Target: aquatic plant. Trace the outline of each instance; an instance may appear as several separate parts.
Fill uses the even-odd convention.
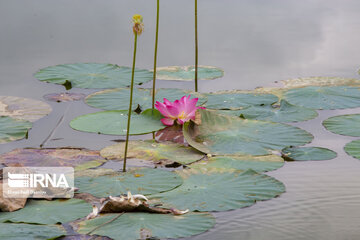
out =
[[[196,98],[190,99],[191,95],[186,96],[188,97],[184,96],[179,100],[175,100],[174,102],[170,102],[168,99],[164,98],[164,103],[159,102],[157,101],[155,106],[165,118],[161,119],[161,121],[164,125],[168,126],[172,126],[175,122],[175,120],[177,124],[181,125],[190,120],[195,120],[195,113],[197,109],[205,109],[202,107],[197,107],[196,104],[198,100],[198,98]]]
[[[154,54],[154,58],[153,75],[153,79],[152,96],[152,109],[154,109],[155,103],[155,95],[156,79],[156,75],[157,57],[158,42],[158,38],[159,20],[159,10],[160,0],[157,0],[157,9],[156,26],[155,43]]]
[[[131,84],[130,88],[131,88],[129,104],[128,117],[127,125],[126,140],[124,157],[123,172],[127,171],[126,170],[126,161],[128,146],[129,135],[130,129],[131,116],[132,108],[132,101],[134,82],[134,78],[135,66],[136,58],[137,40],[137,36],[142,34],[143,28],[143,18],[140,14],[135,14],[132,19],[133,23],[134,43],[133,63],[132,67]]]
[[[197,21],[197,0],[195,0],[195,92],[199,91],[198,90],[198,38]]]

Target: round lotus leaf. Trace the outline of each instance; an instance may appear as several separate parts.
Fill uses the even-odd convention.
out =
[[[280,123],[269,122],[254,120],[243,119],[235,117],[220,115],[210,111],[198,109],[198,125],[191,121],[184,124],[183,129],[184,136],[190,145],[202,152],[217,155],[270,155],[272,150],[280,150],[289,146],[299,146],[311,142],[313,136],[309,133],[299,128]]]
[[[0,116],[6,116],[11,117],[15,119],[33,122],[49,114],[52,110],[51,106],[44,102],[32,99],[12,96],[0,96]]]
[[[132,68],[110,64],[88,63],[76,63],[74,64],[65,64],[47,67],[42,69],[35,74],[35,77],[41,81],[64,85],[68,89],[72,87],[100,89],[110,88],[125,87],[130,86]],[[143,69],[135,69],[134,84],[141,84],[152,80],[153,75],[150,71]]]
[[[184,183],[180,186],[171,191],[150,196],[154,202],[158,201],[165,204],[165,206],[174,207],[178,209],[189,209],[192,211],[223,211],[241,208],[253,205],[256,201],[263,200],[267,200],[276,197],[285,191],[284,185],[277,180],[264,174],[260,174],[252,170],[248,170],[240,173],[238,172],[205,172],[189,170],[178,173],[182,175]]]
[[[64,102],[79,101],[85,98],[86,95],[81,93],[51,93],[53,94],[48,94],[43,96],[47,101],[58,102]]]
[[[19,164],[25,167],[37,167],[41,166],[50,167],[74,167],[78,171],[99,166],[105,162],[106,160],[101,157],[98,151],[76,148],[26,148],[24,149],[16,149],[10,152],[0,155],[0,163],[1,163],[9,167],[15,167]]]
[[[80,116],[74,119],[70,123],[71,127],[76,130],[101,134],[120,135],[126,135],[128,118],[127,111],[117,111],[106,111],[93,113]],[[166,126],[162,124],[160,120],[164,117],[156,110],[148,109],[140,114],[132,113],[131,117],[130,130],[130,135],[135,135],[149,133],[165,128]]]
[[[272,94],[262,93],[243,92],[235,91],[228,91],[226,92],[218,92],[205,94],[207,98],[207,103],[206,101],[205,107],[211,109],[229,109],[233,110],[240,109],[254,105],[270,105],[278,101],[278,97]]]
[[[176,216],[169,214],[132,213],[125,213],[115,220],[101,227],[93,232],[92,234],[107,236],[115,240],[132,239],[162,239],[188,237],[199,234],[208,230],[214,226],[215,222],[215,218],[209,213],[188,213],[184,215]],[[119,215],[117,214],[106,214],[91,220],[88,220],[80,222],[78,232],[81,233],[86,233],[91,231],[97,227],[102,225]]]
[[[360,140],[355,140],[345,145],[344,150],[345,148],[346,153],[355,158],[360,159]]]
[[[280,105],[275,105],[251,106],[248,108],[241,110],[233,110],[235,111],[227,110],[219,110],[218,113],[223,114],[227,114],[235,116],[240,116],[246,119],[252,119],[269,121],[276,122],[297,122],[312,119],[318,116],[317,112],[315,110],[293,105],[286,102],[286,101],[282,100]]]
[[[349,115],[344,115],[332,117],[327,119],[328,120],[323,121],[323,124],[327,130],[337,134],[349,136],[360,137],[360,114],[353,114]]]
[[[86,192],[98,197],[117,196],[121,194],[125,194],[129,191],[134,194],[141,194],[145,195],[167,191],[168,191],[182,184],[182,178],[175,173],[169,171],[147,168],[133,168],[124,173],[125,172],[114,172],[116,171],[108,172],[103,175],[98,175],[97,170],[88,171],[88,176],[83,176],[75,178],[75,186],[80,189],[81,192]]]
[[[295,148],[289,147],[284,149],[283,148],[282,153],[286,160],[301,161],[322,160],[329,160],[335,158],[337,155],[337,153],[329,149],[317,147],[307,147]]]
[[[14,212],[5,212],[0,214],[0,222],[28,223],[39,224],[49,224],[66,223],[87,216],[92,210],[92,206],[84,201],[77,199],[70,199],[68,200],[55,200],[51,201],[43,200],[29,200],[24,208]]]
[[[27,121],[13,119],[13,118],[5,116],[0,116],[0,144],[9,142],[21,139],[27,136],[29,130],[32,126],[32,123]]]
[[[291,104],[313,109],[335,109],[354,108],[360,106],[360,89],[356,87],[342,86],[310,86],[307,87],[291,89],[284,93],[284,99],[288,101]]]
[[[223,156],[211,157],[207,160],[198,161],[188,166],[192,169],[209,170],[215,169],[218,171],[244,171],[250,169],[252,169],[257,172],[262,172],[276,170],[284,165],[284,160],[280,156],[274,155],[256,156],[248,155],[238,156]]]
[[[191,81],[195,79],[195,67],[193,66],[169,66],[167,67],[158,67],[156,71],[156,78],[160,80],[168,80],[187,81]],[[222,69],[216,67],[210,66],[198,66],[198,80],[210,80],[223,77],[224,73]]]
[[[23,239],[29,240],[50,239],[54,239],[61,236],[66,235],[66,231],[62,226],[58,225],[49,225],[43,226],[45,225],[22,224],[4,223],[0,223],[0,239],[13,240],[25,240]]]
[[[173,162],[177,162],[183,164],[188,164],[199,160],[204,157],[204,154],[191,147],[186,147],[182,145],[170,142],[158,143],[152,140],[145,141],[129,141],[127,157],[154,161],[169,160]],[[123,159],[125,146],[125,142],[120,143],[106,147],[100,151],[101,156],[107,159]]]
[[[311,86],[360,86],[360,79],[343,78],[337,77],[307,77],[303,78],[299,78],[287,80],[282,81],[283,83],[286,88],[293,88]]]

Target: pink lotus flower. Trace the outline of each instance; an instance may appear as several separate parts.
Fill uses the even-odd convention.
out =
[[[155,105],[155,106],[165,118],[161,119],[161,121],[164,125],[168,126],[172,126],[173,125],[175,121],[180,125],[181,125],[190,120],[190,119],[195,120],[195,113],[197,109],[204,109],[206,108],[196,106],[198,99],[199,98],[196,98],[190,99],[191,95],[187,96],[183,96],[180,100],[176,100],[173,102],[171,102],[165,98],[164,99],[164,103],[159,102],[157,101]]]

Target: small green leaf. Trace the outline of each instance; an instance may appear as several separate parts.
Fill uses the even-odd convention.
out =
[[[360,114],[352,114],[350,115],[345,115],[337,116],[329,118],[323,122],[323,124],[327,130],[328,130],[334,133],[342,135],[358,137],[360,136]]]
[[[282,150],[282,153],[286,160],[299,161],[305,161],[326,160],[330,160],[336,157],[337,153],[329,149],[317,147],[305,147],[297,148],[289,147]]]

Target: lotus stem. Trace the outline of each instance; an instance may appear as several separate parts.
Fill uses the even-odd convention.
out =
[[[158,42],[158,38],[159,20],[159,14],[160,0],[157,0],[157,9],[156,26],[155,44],[154,57],[153,75],[153,79],[152,96],[152,108],[154,111],[155,103],[155,98],[156,80],[156,76],[157,58]],[[153,132],[152,135],[153,135],[153,139],[155,139],[155,132]]]
[[[199,91],[198,90],[198,37],[197,20],[197,0],[195,0],[195,92]]]

